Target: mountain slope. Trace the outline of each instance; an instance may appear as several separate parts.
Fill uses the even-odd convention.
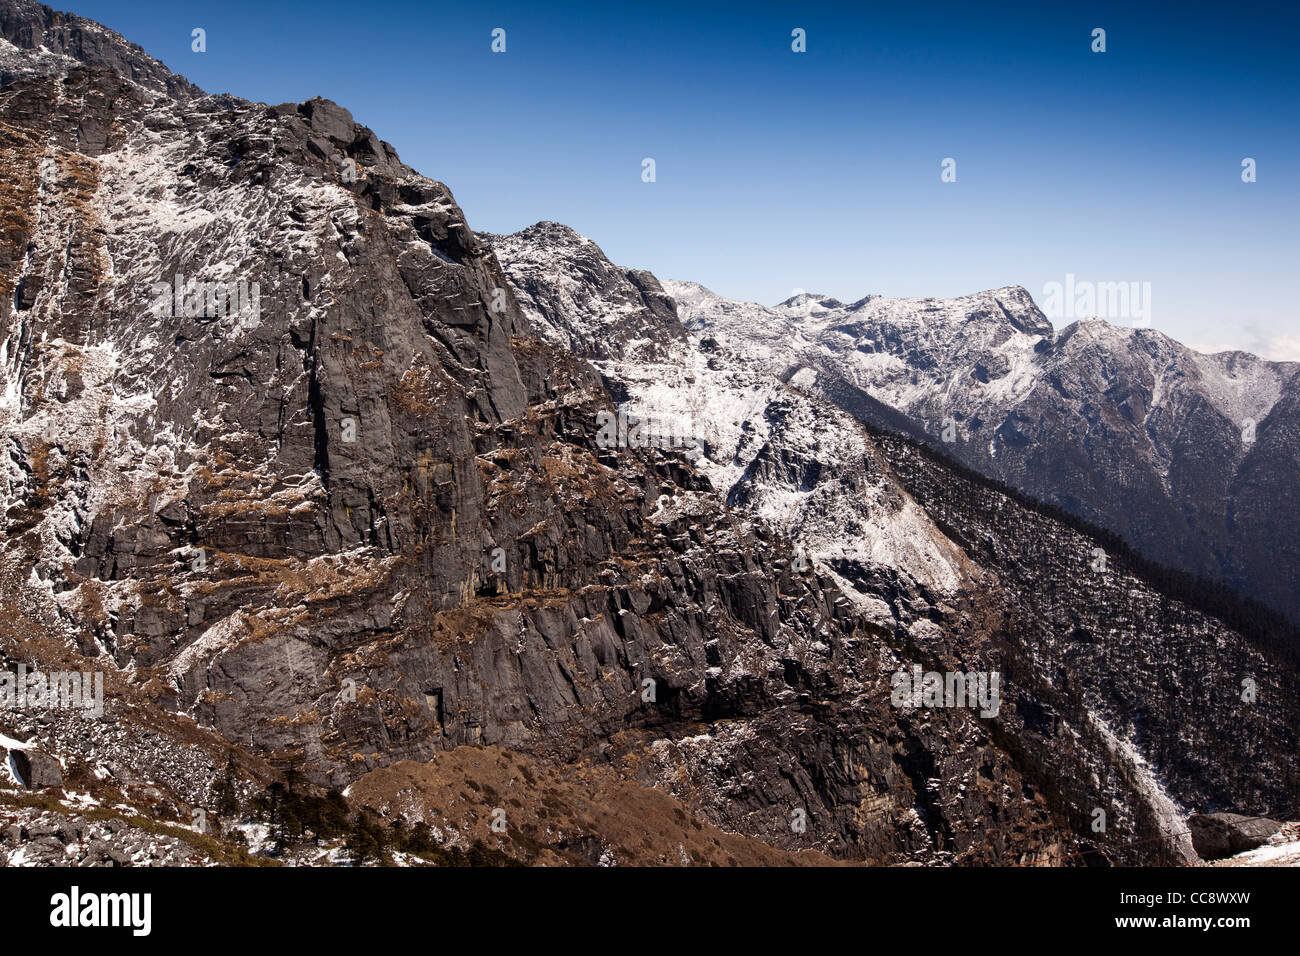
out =
[[[107,689],[101,718],[32,702],[0,713],[6,764],[21,770],[0,784],[7,861],[104,860],[103,835],[84,818],[109,814],[134,862],[357,862],[386,851],[400,863],[1061,863],[1189,860],[1181,814],[1190,808],[1289,813],[1295,803],[1294,675],[1242,636],[1117,565],[1103,603],[1076,573],[1090,543],[999,491],[988,497],[943,463],[923,466],[819,397],[689,333],[654,276],[610,264],[593,243],[550,223],[513,237],[476,236],[446,186],[412,171],[372,132],[328,100],[268,106],[195,90],[110,32],[22,0],[0,0],[7,82],[0,86],[0,444],[0,665],[98,671]],[[925,707],[897,701],[894,682],[912,668],[1005,678],[994,706]],[[641,411],[647,420],[609,437],[611,414]],[[1259,685],[1254,707],[1234,700],[1243,673]],[[1075,617],[1109,649],[1088,651]],[[1212,735],[1231,721],[1242,731],[1221,746]]]
[[[635,288],[650,290],[646,310],[621,309],[616,329],[631,333],[606,336],[596,364],[630,417],[651,423],[650,433],[686,433],[699,441],[696,464],[733,506],[784,528],[818,568],[828,569],[852,601],[890,634],[905,660],[956,659],[965,667],[994,666],[1005,679],[1003,710],[985,725],[1080,835],[1088,832],[1112,859],[1159,859],[1189,858],[1184,810],[1247,803],[1261,812],[1295,813],[1299,782],[1295,755],[1300,719],[1294,700],[1295,660],[1264,631],[1243,636],[1163,588],[1159,573],[1117,549],[1107,557],[1101,540],[888,432],[863,429],[851,416],[803,389],[807,377],[794,375],[787,383],[712,339],[682,334],[674,318],[660,313],[657,285],[636,272]],[[610,320],[604,302],[630,302],[628,272],[608,263],[591,241],[564,227],[544,222],[511,236],[487,236],[534,324],[563,341],[598,339]],[[1245,677],[1270,688],[1247,706],[1240,691]],[[1095,809],[1106,809],[1113,830],[1098,838],[1091,828]],[[569,292],[565,309],[553,308],[560,289]],[[580,294],[572,290],[593,278],[600,282]],[[1133,855],[1132,843],[1145,844],[1149,855]]]
[[[965,464],[1118,534],[1155,561],[1221,581],[1300,620],[1294,577],[1299,564],[1297,494],[1300,364],[1267,362],[1245,353],[1201,355],[1152,330],[1118,328],[1101,321],[1080,321],[1056,332],[1024,289],[1011,287],[948,300],[867,298],[848,304],[805,293],[772,308],[726,300],[693,283],[668,281],[665,288],[678,304],[684,324],[878,425],[926,438]],[[889,409],[907,416],[901,424]]]

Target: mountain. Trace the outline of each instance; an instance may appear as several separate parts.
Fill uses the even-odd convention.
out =
[[[1078,321],[1056,332],[1024,288],[1008,287],[953,299],[892,299],[872,295],[851,304],[801,293],[773,308],[722,299],[696,283],[665,281],[686,325],[877,425],[931,442],[962,463],[1117,534],[1154,561],[1221,582],[1300,621],[1300,597],[1293,586],[1300,563],[1300,452],[1300,363],[1269,362],[1242,352],[1202,355],[1151,329],[1120,328],[1098,320]]]
[[[82,66],[105,69],[129,79],[144,90],[165,94],[179,102],[205,95],[201,90],[145,52],[142,48],[96,22],[70,13],[59,12],[38,3],[8,2],[0,6],[0,87],[24,77],[56,75]]]
[[[273,106],[202,93],[104,27],[21,0],[0,0],[0,225],[0,694],[37,671],[102,679],[102,713],[32,693],[0,710],[0,855],[5,863],[569,864],[1057,864],[1191,861],[1186,813],[1210,810],[1296,816],[1296,668],[1247,623],[1235,630],[1118,549],[1099,580],[1080,573],[1100,540],[883,432],[682,323],[674,299],[652,275],[611,264],[594,243],[551,223],[508,237],[476,235],[447,187],[405,166],[390,145],[327,99]],[[932,701],[898,691],[915,669],[995,693]]]
[[[612,266],[592,241],[555,223],[540,223],[511,236],[487,236],[533,325],[554,341],[593,341],[592,360],[631,419],[650,423],[650,433],[688,435],[697,445],[694,463],[732,508],[787,530],[802,554],[827,573],[908,662],[940,657],[938,669],[995,667],[1014,706],[985,725],[1077,835],[1089,831],[1089,813],[1103,807],[1124,822],[1099,842],[1114,859],[1125,859],[1128,842],[1162,840],[1169,858],[1187,857],[1181,808],[1241,803],[1292,815],[1299,781],[1293,752],[1300,728],[1291,699],[1297,665],[1293,632],[1277,633],[1274,620],[1255,621],[1239,602],[1210,607],[1203,593],[1092,528],[957,466],[919,442],[862,423],[807,388],[807,375],[779,376],[750,349],[735,354],[712,337],[683,330],[680,318],[662,308],[663,287],[645,274]],[[1242,708],[1242,679],[1269,681],[1267,712]],[[1240,608],[1243,631],[1235,633],[1214,616]],[[781,330],[731,316],[758,336],[781,337]],[[603,337],[613,313],[623,334]],[[1271,741],[1256,750],[1256,733]]]
[[[356,847],[374,844],[373,820],[427,824],[442,852],[479,850],[534,862],[796,861],[821,849],[847,859],[1051,860],[1063,853],[1069,834],[968,710],[897,716],[888,695],[896,654],[826,575],[793,572],[791,543],[775,528],[733,514],[683,455],[650,447],[609,449],[598,443],[599,413],[616,405],[591,365],[534,337],[490,249],[472,232],[446,186],[413,172],[372,132],[328,100],[270,106],[198,93],[101,27],[24,2],[6,1],[0,147],[5,159],[0,316],[3,665],[97,671],[107,676],[102,720],[39,707],[5,711],[6,748],[29,766],[22,784],[62,777],[71,829],[48,834],[38,813],[21,803],[10,858],[41,859],[87,844],[76,806],[130,806],[116,825],[138,834],[152,820],[207,859],[238,855],[225,840],[268,818],[284,853],[300,852],[280,809],[295,783],[371,802],[293,805],[317,834],[353,826]],[[1015,795],[997,813],[1009,832],[997,845],[985,839],[989,788]],[[674,826],[667,842],[622,826],[650,808]],[[429,768],[393,792],[366,782],[410,763]],[[571,792],[597,782],[618,799],[593,820],[590,795]],[[186,829],[201,809],[212,827],[201,840]],[[143,838],[139,861],[174,857]],[[929,829],[916,816],[918,792],[934,805]],[[440,800],[444,785],[465,796],[456,808]],[[485,747],[507,753],[494,776]]]

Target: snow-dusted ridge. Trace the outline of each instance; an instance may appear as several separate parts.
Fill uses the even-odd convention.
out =
[[[1300,430],[1300,363],[1268,361],[1242,351],[1202,354],[1154,329],[1121,327],[1099,319],[1075,321],[1057,331],[1024,288],[1009,286],[949,299],[866,297],[849,304],[814,294],[799,294],[775,306],[727,300],[695,282],[663,281],[687,328],[882,427],[897,427],[869,404],[873,401],[906,417],[910,433],[922,435],[968,466],[1113,531],[1159,562],[1222,581],[1300,620],[1300,602],[1289,582],[1300,569],[1300,551],[1290,544],[1300,532],[1300,517],[1280,500],[1293,500],[1300,459],[1293,436]]]
[[[1014,408],[1042,390],[1053,348],[1132,349],[1140,354],[1182,348],[1155,333],[1113,329],[1101,323],[1076,323],[1058,336],[1023,288],[1006,287],[950,300],[865,298],[850,304],[802,293],[773,308],[722,299],[697,283],[652,283],[646,275],[609,264],[592,243],[567,228],[547,222],[511,236],[488,236],[529,320],[557,345],[580,342],[628,413],[654,423],[657,429],[696,437],[701,453],[694,462],[727,502],[784,531],[843,592],[864,618],[920,647],[942,646],[955,623],[935,606],[962,603],[984,590],[1037,588],[1044,582],[1012,579],[1027,573],[1024,557],[1045,542],[1056,564],[1083,560],[1095,545],[1047,524],[1022,529],[1036,543],[1020,557],[995,520],[918,504],[895,472],[903,465],[852,414],[836,405],[824,383],[850,380],[884,404],[935,401],[957,409],[970,393]],[[1111,686],[1116,678],[1103,667],[1092,672],[1089,704],[1056,732],[1095,745],[1086,775],[1121,772],[1132,799],[1116,826],[1144,818],[1172,860],[1194,861],[1187,825],[1186,776],[1171,784],[1153,762],[1141,732]],[[1059,613],[1054,582],[1046,604],[1012,598],[1044,613],[1041,636],[1027,639],[1037,664],[1051,671],[1053,654],[1067,654],[1082,616]],[[1241,403],[1259,397],[1240,387],[1243,361],[1258,377],[1261,366],[1239,357],[1202,357],[1223,386],[1216,401]],[[1105,609],[1086,608],[1087,629],[1099,643],[1148,641],[1149,623],[1108,624]],[[1107,601],[1160,606],[1163,600],[1133,579],[1108,582]],[[914,618],[883,581],[924,593],[932,610]],[[970,556],[941,530],[936,517],[967,526]],[[1213,642],[1214,622],[1183,618],[1182,627]],[[1198,658],[1205,652],[1194,636],[1181,653]],[[674,311],[661,309],[660,291],[673,298]],[[992,494],[987,505],[997,513],[1007,504]],[[1262,666],[1253,650],[1239,650],[1252,665]],[[1142,680],[1128,673],[1126,693]],[[1030,714],[1041,700],[1024,704]]]
[[[725,498],[788,533],[815,563],[847,562],[898,571],[937,593],[950,594],[968,583],[971,565],[892,480],[885,464],[851,416],[782,382],[772,368],[700,341],[701,337],[683,328],[675,312],[663,308],[662,291],[652,276],[611,265],[592,241],[556,223],[541,223],[510,236],[486,236],[511,280],[526,315],[543,336],[567,349],[579,342],[599,370],[626,390],[625,411],[673,434],[695,437],[703,453],[695,463]]]

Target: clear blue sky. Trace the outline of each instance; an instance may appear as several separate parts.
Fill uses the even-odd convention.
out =
[[[68,0],[53,4],[104,22],[204,88],[273,103],[324,95],[346,106],[418,170],[449,185],[477,231],[511,232],[543,218],[567,223],[597,241],[614,261],[671,278],[694,279],[727,296],[773,304],[800,288],[851,300],[867,293],[946,296],[1009,284],[1023,284],[1041,303],[1044,284],[1074,273],[1079,280],[1151,282],[1153,326],[1192,344],[1300,351],[1300,72],[1298,3],[1002,3],[991,11],[976,3],[790,4],[625,3],[161,2],[154,0]],[[207,30],[207,53],[190,52],[192,28]],[[957,159],[957,182],[940,182],[940,161]],[[1257,160],[1258,182],[1241,182],[1242,158]],[[791,29],[807,31],[807,53],[791,52]],[[489,50],[494,27],[506,29],[507,53]],[[642,158],[656,159],[657,182],[641,182]],[[1106,29],[1107,53],[1090,51],[1095,27]]]

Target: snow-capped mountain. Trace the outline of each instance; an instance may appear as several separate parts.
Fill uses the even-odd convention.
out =
[[[873,443],[847,413],[788,387],[764,368],[690,336],[652,274],[614,267],[591,240],[556,223],[540,223],[512,236],[483,235],[503,264],[526,315],[544,338],[564,347],[578,341],[631,415],[649,423],[653,432],[680,436],[698,443],[694,463],[729,504],[747,504],[752,512],[801,541],[811,559],[862,562],[878,569],[895,569],[940,595],[970,586],[969,565],[898,486]]]
[[[1114,532],[1158,562],[1220,581],[1300,620],[1300,601],[1295,588],[1300,555],[1300,364],[1266,361],[1242,352],[1199,354],[1155,330],[1117,327],[1101,320],[1079,321],[1056,331],[1023,288],[1007,287],[953,299],[898,299],[870,296],[850,304],[805,293],[771,308],[723,299],[696,283],[665,281],[664,288],[677,301],[683,324],[876,424],[924,437],[975,469]]]
[[[419,174],[342,107],[323,99],[272,106],[203,93],[107,29],[26,0],[0,1],[0,582],[0,671],[94,672],[103,678],[102,714],[76,713],[33,698],[0,708],[0,855],[6,863],[241,863],[267,852],[287,862],[622,864],[1037,863],[1188,861],[1190,810],[1297,816],[1296,668],[1248,626],[1234,628],[1118,550],[1097,568],[1098,539],[896,437],[877,432],[817,392],[821,371],[779,374],[714,336],[692,333],[655,277],[611,264],[594,243],[551,223],[505,237],[475,235],[446,185]],[[914,669],[1000,687],[997,698],[933,706],[897,688]]]
[[[555,223],[540,223],[511,236],[487,236],[534,327],[557,341],[595,341],[595,364],[631,419],[653,423],[652,433],[688,434],[699,441],[695,464],[730,505],[784,529],[818,568],[825,567],[857,608],[901,642],[909,660],[930,653],[990,661],[1018,675],[1009,692],[1017,702],[1007,726],[1063,796],[1064,812],[1083,820],[1086,806],[1118,806],[1132,833],[1163,833],[1176,856],[1189,848],[1180,808],[1265,799],[1276,779],[1296,780],[1291,758],[1234,779],[1252,795],[1222,790],[1222,776],[1209,765],[1222,758],[1239,767],[1253,762],[1253,730],[1240,735],[1239,673],[1268,673],[1277,694],[1286,697],[1294,685],[1294,661],[1263,627],[1246,640],[1222,637],[1222,623],[1161,591],[1150,569],[1127,554],[1106,554],[1098,539],[951,466],[908,439],[872,429],[806,387],[815,383],[770,358],[754,361],[768,340],[797,334],[798,318],[828,306],[808,298],[788,303],[790,327],[721,302],[716,310],[758,342],[738,354],[719,344],[714,325],[704,336],[680,330],[678,317],[663,310],[659,284],[651,276],[611,265],[591,240]],[[1045,327],[1028,297],[1008,293],[997,309],[1018,336]],[[1177,686],[1204,688],[1195,706],[1169,698],[1169,674]],[[1285,754],[1299,726],[1293,713],[1272,745]],[[674,297],[698,303],[709,294],[673,283]],[[626,335],[605,337],[613,302]],[[1250,714],[1251,726],[1261,729],[1281,715]],[[634,304],[638,293],[646,297],[639,316]]]

